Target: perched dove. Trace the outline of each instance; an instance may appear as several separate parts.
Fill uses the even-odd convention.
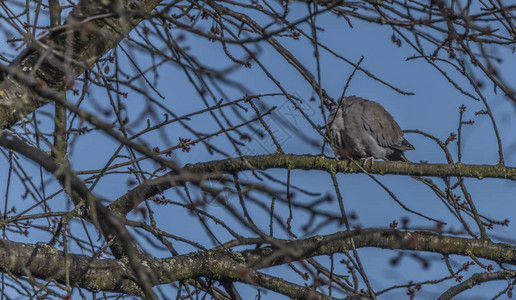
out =
[[[409,142],[404,139],[403,133],[399,126],[393,118],[379,103],[354,96],[340,98],[339,102],[332,110],[328,119],[329,138],[335,155],[344,158],[363,159],[365,164],[368,160],[380,159],[396,161],[408,161],[404,156],[403,151],[416,149]]]

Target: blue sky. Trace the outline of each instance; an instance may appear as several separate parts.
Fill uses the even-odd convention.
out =
[[[467,105],[466,119],[476,123],[463,129],[463,163],[478,164],[494,164],[498,163],[496,142],[488,117],[484,115],[475,116],[474,112],[483,109],[483,104],[461,94],[430,65],[420,59],[406,61],[416,53],[405,42],[399,47],[391,41],[392,29],[353,19],[353,29],[344,21],[326,13],[317,18],[317,25],[325,31],[318,31],[319,41],[354,63],[364,57],[361,66],[379,78],[400,89],[415,94],[411,96],[403,95],[357,71],[345,95],[356,95],[379,102],[391,113],[404,130],[418,129],[445,140],[451,132],[457,132],[460,105]],[[365,175],[338,174],[338,179],[347,212],[356,212],[360,226],[387,228],[390,222],[409,216],[412,229],[432,227],[430,223],[401,209],[386,192]],[[255,100],[264,105],[262,111],[273,106],[278,106],[273,116],[264,118],[280,140],[285,153],[318,155],[324,140],[282,95]],[[379,289],[413,280],[437,279],[449,274],[439,256],[421,255],[432,259],[431,268],[423,270],[419,261],[406,255],[399,266],[391,267],[388,261],[398,252],[374,249],[360,249],[359,253],[366,270],[373,278],[372,287]],[[135,81],[135,85],[148,91],[151,96],[178,115],[204,109],[205,105],[180,68],[171,62],[159,67],[156,87],[163,99],[149,89],[141,79]],[[286,91],[304,100],[301,108],[317,125],[323,125],[319,100],[308,83],[265,42],[261,42],[258,58],[281,83]],[[450,223],[448,228],[459,229],[459,225],[433,193],[420,183],[405,176],[375,176],[410,208]],[[507,181],[487,179],[465,179],[479,211],[497,219],[511,218],[516,205],[514,199],[516,184]],[[71,165],[78,171],[101,169],[119,145],[105,134],[94,132],[77,138],[70,152]],[[152,205],[158,226],[173,234],[194,240],[209,248],[214,245],[195,216],[176,207]],[[514,130],[516,123],[513,117],[516,105],[501,94],[495,94],[487,82],[483,91],[497,120],[503,144],[506,166],[516,165]],[[321,49],[321,85],[331,97],[338,98],[353,67],[338,60],[331,54]],[[220,45],[186,33],[186,40],[177,42],[190,54],[216,70],[233,64],[224,54]],[[242,68],[228,76],[248,88],[250,94],[281,92],[253,61],[252,69]],[[334,194],[330,176],[324,172],[294,170],[291,175],[292,184],[322,194]],[[445,159],[438,146],[422,136],[409,133],[405,136],[417,149],[406,154],[412,162],[444,163]],[[158,146],[163,149],[177,144],[179,138],[196,138],[177,122],[155,133],[145,135],[140,139],[152,147]],[[286,37],[278,40],[315,76],[316,68],[312,45],[307,41]],[[115,199],[131,188],[126,175],[114,174],[105,177],[93,191],[107,199]],[[146,126],[146,120],[136,120],[149,99],[124,87],[129,94],[127,99],[121,99],[128,109],[123,114],[129,116],[131,132],[135,133]],[[202,144],[196,144],[189,153],[175,150],[172,157],[179,165],[222,159],[223,155],[209,153]],[[240,149],[246,154],[268,154],[276,151],[271,141],[261,139],[249,128],[243,130],[254,138]],[[93,86],[82,108],[95,112],[101,107],[109,108],[105,90]],[[219,130],[217,123],[207,114],[190,118],[187,124],[199,132],[210,134]],[[497,66],[506,80],[515,76],[516,60],[510,49],[497,49],[504,62]],[[140,70],[152,66],[151,55],[124,40],[122,45],[139,64]],[[495,295],[504,283],[482,285],[463,295],[461,299]],[[231,226],[249,234],[223,207],[212,205],[208,210]],[[242,97],[243,91],[226,87],[223,94],[214,90],[214,98],[206,96],[210,105],[221,99],[229,101]],[[10,192],[19,212],[33,203],[28,200],[15,201],[24,191],[19,181],[13,181]],[[267,233],[269,224],[268,214],[255,205],[249,204],[258,226]],[[208,140],[231,156],[237,155],[223,133]],[[306,212],[296,211],[292,222],[294,230],[301,236],[308,217]],[[38,111],[42,129],[51,132],[51,120],[45,113],[52,113],[53,108],[48,106]],[[508,227],[495,227],[492,235],[513,239],[514,224],[510,223]],[[421,299],[431,298],[445,286],[453,284],[449,280],[446,285],[425,287],[420,293]],[[22,241],[48,241],[49,235],[39,235],[35,231],[26,238],[11,234],[10,239]],[[55,210],[70,208],[69,202],[61,195],[53,202]],[[180,202],[184,189],[166,191],[167,198]],[[0,182],[6,182],[8,168],[4,159],[0,159]],[[285,182],[287,174],[286,170],[270,170],[266,173]],[[224,242],[232,238],[219,226],[213,226],[216,235]],[[300,278],[283,267],[279,274],[289,280],[299,282]],[[157,250],[141,239],[142,246],[155,255],[166,256],[168,252]],[[306,6],[292,5],[293,18],[306,14]],[[121,64],[129,74],[136,73],[119,49]],[[321,206],[325,211],[338,213],[338,203],[334,201]],[[239,110],[246,121],[256,116],[254,110],[247,105],[248,111]],[[345,229],[334,225],[323,228],[318,234],[325,234]],[[309,202],[316,198],[296,192],[296,201]],[[242,58],[246,55],[236,46],[229,45],[234,57]],[[445,70],[461,84],[465,83],[452,68],[444,66]],[[175,242],[177,249],[183,252],[195,250],[190,246]],[[240,175],[242,179],[259,183],[249,171]],[[148,119],[154,124],[163,118],[163,112],[157,111],[156,115]],[[270,206],[270,199],[259,193],[253,193],[263,203]],[[278,204],[277,209],[283,217],[288,215],[287,206]],[[76,221],[70,227],[81,235],[82,225]],[[154,163],[145,161],[141,165],[150,170],[158,168]],[[37,168],[29,162],[22,162],[34,174],[38,174]],[[46,186],[48,195],[58,188],[54,182]],[[277,237],[289,238],[278,226],[275,230]],[[403,288],[398,294],[394,293],[384,299],[395,299],[406,292]],[[284,189],[281,185],[266,181],[266,187]],[[206,20],[197,25],[207,30],[212,24]],[[234,112],[226,108],[225,113],[237,123]],[[455,141],[449,148],[456,159],[457,149]],[[192,197],[202,197],[195,187],[191,187]],[[467,279],[479,267],[473,267],[464,275]],[[0,52],[13,51],[0,42]],[[246,297],[256,294],[252,289],[245,287]],[[129,214],[130,219],[142,220],[141,215]],[[279,119],[292,125],[292,129],[286,129]],[[5,185],[0,185],[0,194],[5,194]],[[453,257],[459,265],[466,260]],[[172,29],[175,38],[182,32]],[[69,101],[76,101],[78,97],[70,95]],[[340,265],[337,270],[344,273],[345,267]],[[229,204],[237,206],[237,200],[233,199]],[[310,33],[309,26],[303,25],[303,29]],[[332,156],[327,146],[325,155]],[[130,36],[139,39],[134,31]],[[317,147],[310,141],[319,141]],[[273,268],[269,273],[278,275]],[[313,95],[317,101],[310,101]]]

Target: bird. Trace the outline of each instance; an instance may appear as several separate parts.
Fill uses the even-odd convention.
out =
[[[389,112],[379,103],[356,96],[350,96],[346,97],[342,97],[337,104],[331,110],[327,122],[327,135],[333,150],[337,158],[356,159],[363,160],[364,165],[370,160],[373,164],[375,159],[381,159],[391,161],[408,161],[403,152],[409,150],[415,150],[414,146],[405,139],[403,132],[400,127]]]

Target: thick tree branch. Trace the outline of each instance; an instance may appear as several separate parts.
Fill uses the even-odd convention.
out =
[[[266,288],[297,299],[335,299],[303,286],[297,285],[275,277],[255,271],[242,264],[235,261],[230,253],[225,251],[193,253],[166,259],[149,259],[142,266],[145,272],[155,274],[159,281],[153,284],[161,284],[188,279],[203,277],[220,280],[238,281]],[[63,252],[42,243],[37,245],[20,243],[0,239],[0,270],[19,276],[26,276],[30,275],[43,280],[54,280],[60,283],[65,283],[65,258]],[[85,255],[68,254],[70,280],[82,288],[97,291],[105,291],[120,292],[131,295],[141,295],[142,293],[134,282],[136,276],[126,260],[104,259],[93,259]]]
[[[64,253],[54,248],[42,243],[36,245],[21,243],[5,240],[0,240],[0,269],[4,272],[8,272],[17,276],[26,276],[30,275],[40,279],[55,280],[60,283],[65,283],[65,275],[66,265]],[[79,286],[90,290],[97,291],[105,290],[121,292],[129,294],[141,294],[137,284],[127,278],[135,277],[123,264],[114,259],[93,259],[85,255],[78,255],[69,253],[68,258],[70,274],[70,280]]]
[[[146,182],[133,189],[110,205],[110,208],[119,213],[124,215],[139,204],[150,197],[175,186],[181,186],[191,179],[208,178],[210,173],[214,175],[238,173],[242,171],[271,169],[275,168],[309,170],[317,170],[330,172],[361,173],[362,171],[357,165],[346,160],[336,161],[335,159],[322,156],[274,154],[270,155],[247,156],[187,165],[182,168],[179,176],[177,172],[170,172],[160,177]],[[499,165],[436,164],[417,164],[402,162],[379,162],[367,166],[363,169],[372,174],[389,174],[444,177],[457,176],[477,178],[500,178],[512,180],[516,180],[516,168]]]
[[[349,237],[353,238],[356,248],[371,247],[383,249],[419,251],[453,255],[468,256],[472,254],[478,258],[483,258],[496,262],[516,265],[516,247],[508,244],[491,242],[486,240],[463,238],[443,235],[436,233],[420,231],[403,231],[388,229],[366,229],[362,230],[354,230],[349,234],[343,231],[328,235],[290,241],[284,241],[285,245],[283,250],[267,256],[271,259],[270,265],[284,264],[285,259],[296,259],[337,253],[350,250],[351,246]],[[244,256],[248,264],[259,264],[265,257],[264,253],[273,253],[272,249],[264,248],[245,252]],[[286,253],[285,249],[289,249]]]
[[[512,278],[516,278],[516,271],[510,270],[504,270],[499,272],[489,273],[487,272],[475,274],[468,279],[458,285],[454,286],[449,289],[438,298],[440,300],[446,300],[451,299],[455,296],[464,291],[479,285],[482,283],[491,281],[502,280],[507,280]]]
[[[111,5],[103,5],[104,1],[89,1],[83,0],[78,3],[69,16],[63,28],[58,28],[40,40],[33,40],[29,47],[18,56],[9,67],[9,72],[33,71],[34,66],[40,65],[35,73],[42,87],[49,86],[57,90],[65,90],[69,82],[91,67],[95,61],[117,45],[137,25],[143,20],[141,16],[150,13],[161,2],[157,0],[133,1],[113,1]],[[45,99],[40,98],[35,91],[17,82],[10,76],[4,76],[0,84],[0,128],[7,128],[46,103]],[[49,56],[48,51],[53,49],[60,52],[66,49],[72,53],[71,57]],[[122,3],[123,7],[118,7],[113,3]],[[65,64],[70,68],[62,69]],[[40,64],[42,57],[44,62]],[[93,16],[104,16],[98,18]]]
[[[441,235],[436,233],[416,231],[403,231],[388,229],[353,230],[350,234],[343,232],[292,241],[277,239],[275,245],[252,250],[234,251],[212,249],[206,252],[196,252],[163,259],[149,258],[143,266],[146,272],[155,274],[155,284],[162,284],[194,278],[205,277],[220,281],[238,281],[265,288],[299,299],[324,299],[328,298],[307,288],[257,272],[255,267],[259,269],[317,256],[349,251],[351,247],[349,237],[353,237],[356,248],[373,247],[385,249],[408,250],[468,256],[468,252],[478,257],[501,263],[516,264],[516,247],[507,244]],[[61,283],[65,281],[64,260],[64,253],[43,244],[34,245],[2,240],[0,244],[0,270],[24,277],[29,274],[37,278],[49,280],[53,279]],[[85,255],[68,254],[71,280],[81,287],[93,290],[115,291],[135,295],[140,293],[137,286],[130,279],[135,277],[126,260],[102,259],[93,259]],[[473,280],[493,280],[514,277],[514,273],[479,275]]]

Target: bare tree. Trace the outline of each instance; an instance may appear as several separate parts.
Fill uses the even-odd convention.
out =
[[[511,297],[516,275],[516,241],[509,230],[513,211],[515,168],[505,164],[514,164],[514,116],[513,52],[516,44],[515,5],[500,0],[280,1],[160,1],[156,0],[106,1],[13,0],[0,2],[0,31],[5,42],[0,48],[0,136],[1,224],[0,261],[2,298],[32,297],[90,298],[94,297],[131,296],[153,299],[240,299],[285,297],[299,299],[392,299],[396,297],[449,299],[469,291],[492,298]],[[385,95],[379,102],[398,99],[390,108],[416,150],[408,155],[413,162],[379,162],[363,165],[359,161],[334,159],[324,132],[328,111],[340,97],[352,92],[364,96]],[[424,96],[421,88],[404,83],[414,79],[439,92],[439,96]],[[383,63],[370,62],[369,50],[376,50]],[[404,62],[415,68],[412,74],[400,71]],[[417,97],[425,100],[415,107],[412,101]],[[402,125],[411,123],[419,128],[412,130]]]

